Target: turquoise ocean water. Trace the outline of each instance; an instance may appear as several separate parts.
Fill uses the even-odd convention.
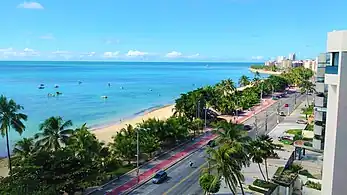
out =
[[[253,73],[248,70],[250,63],[176,63],[154,62],[22,62],[8,62],[2,61],[0,65],[0,93],[14,100],[25,108],[23,112],[28,115],[27,128],[22,136],[26,137],[34,135],[38,130],[38,124],[50,116],[62,116],[65,120],[71,119],[76,127],[86,122],[91,126],[105,125],[119,122],[119,119],[129,118],[148,110],[156,108],[173,102],[182,93],[202,86],[214,84],[223,79],[231,78],[237,83],[238,78],[243,74],[253,77]],[[5,139],[0,137],[0,157],[5,154]],[[10,131],[11,145],[20,138],[18,133]],[[48,97],[47,93],[54,93],[58,91],[63,93],[58,97]],[[38,89],[39,84],[45,84],[45,89]],[[100,96],[108,96],[106,100]],[[53,87],[59,84],[59,88]]]

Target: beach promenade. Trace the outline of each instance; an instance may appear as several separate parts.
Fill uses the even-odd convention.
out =
[[[176,148],[166,154],[151,161],[146,164],[142,165],[139,170],[139,177],[137,177],[137,170],[135,169],[120,177],[111,181],[97,189],[86,194],[93,194],[98,195],[107,194],[114,195],[123,194],[130,191],[135,188],[145,183],[159,170],[163,170],[167,169],[196,152],[197,152],[211,140],[217,136],[212,134],[207,130],[204,135],[196,139],[182,147]],[[261,104],[254,107],[252,111],[247,111],[241,115],[236,119],[238,123],[242,123],[250,119],[253,115],[261,112],[275,103],[276,101],[269,99],[264,99]]]

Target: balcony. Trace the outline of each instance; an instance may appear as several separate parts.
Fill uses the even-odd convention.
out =
[[[322,135],[322,132],[324,127],[316,125],[314,125],[314,134],[317,135]]]
[[[312,142],[313,148],[317,149],[318,150],[322,150],[325,148],[322,148],[322,140],[318,139],[316,139],[314,138]]]
[[[326,66],[325,70],[325,74],[338,74],[338,66]]]
[[[315,121],[324,121],[324,119],[323,112],[317,111],[314,112],[314,117]]]
[[[315,100],[315,106],[320,107],[325,107],[324,102],[325,97],[324,99],[324,97],[316,96],[314,102]]]
[[[316,82],[316,84],[315,88],[316,92],[321,93],[325,92],[325,84],[324,83]]]

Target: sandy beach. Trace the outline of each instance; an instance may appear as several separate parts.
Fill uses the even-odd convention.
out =
[[[261,74],[278,75],[282,74],[282,72],[276,72],[264,70],[258,69],[249,68],[250,71],[253,72],[259,72]]]
[[[133,118],[126,120],[122,121],[122,122],[105,127],[100,128],[92,129],[96,137],[101,141],[108,143],[112,140],[112,136],[116,134],[116,132],[120,131],[121,129],[126,127],[126,125],[130,124],[134,126],[135,125],[141,122],[150,118],[165,119],[166,119],[173,115],[174,111],[174,104],[170,105],[169,105],[147,112]]]

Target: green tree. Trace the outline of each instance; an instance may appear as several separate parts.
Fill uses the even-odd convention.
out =
[[[250,138],[247,136],[245,131],[243,131],[243,125],[241,124],[237,124],[230,122],[225,121],[221,121],[216,124],[216,129],[214,132],[218,134],[218,142],[223,143],[227,143],[229,144],[235,142],[246,143],[248,142]]]
[[[34,151],[34,140],[31,138],[22,138],[24,139],[17,141],[13,150],[13,159],[15,166],[21,165],[20,164],[20,162],[30,157]]]
[[[238,83],[240,87],[242,87],[246,86],[250,84],[250,80],[249,77],[245,76],[247,75],[242,75],[239,80]]]
[[[260,143],[260,147],[264,154],[263,157],[265,165],[266,177],[267,181],[269,179],[268,172],[268,168],[267,159],[273,156],[275,156],[277,155],[275,151],[274,151],[277,146],[277,145],[273,143],[273,139],[267,135],[262,135],[258,137],[258,139]]]
[[[151,134],[146,131],[140,131],[139,133],[140,137],[140,141],[139,139],[140,144],[140,148],[144,153],[148,154],[150,158],[152,158],[152,154],[158,149],[160,148],[160,142],[158,138],[153,134]]]
[[[251,149],[249,151],[249,157],[251,158],[252,162],[257,163],[259,170],[261,174],[265,181],[267,181],[267,180],[262,169],[260,163],[261,165],[264,161],[263,159],[265,155],[265,151],[262,149],[261,144],[258,139],[254,141],[250,142],[250,145]]]
[[[5,96],[1,95],[0,98],[0,129],[2,137],[6,136],[7,155],[8,157],[8,165],[11,175],[12,168],[10,151],[9,138],[9,132],[11,128],[12,128],[21,135],[25,129],[25,125],[22,122],[27,120],[27,115],[19,112],[24,109],[21,105],[17,104],[13,99],[8,100]]]
[[[300,88],[302,93],[305,93],[306,97],[306,102],[307,102],[306,106],[308,107],[310,105],[309,102],[308,98],[308,94],[314,92],[315,90],[315,86],[312,82],[305,80],[303,80],[300,84]]]
[[[199,178],[199,184],[203,190],[204,190],[205,194],[216,193],[219,191],[221,184],[220,177],[206,173],[203,173]]]
[[[233,194],[236,194],[237,190],[237,185],[239,184],[241,188],[243,194],[244,194],[242,186],[242,181],[244,181],[244,177],[242,173],[241,172],[241,168],[239,160],[232,158],[234,154],[235,151],[227,144],[223,144],[222,146],[216,149],[208,148],[207,152],[208,152],[210,156],[208,159],[211,169],[215,171],[217,175],[217,179],[219,177],[223,177],[226,183]]]
[[[67,144],[69,137],[73,134],[73,130],[68,128],[72,126],[72,122],[71,120],[65,121],[59,116],[55,117],[51,117],[47,119],[41,124],[40,125],[39,129],[44,132],[37,133],[35,136],[37,147],[40,149],[46,150],[50,150],[54,151],[59,149],[63,147]]]
[[[114,156],[119,157],[127,161],[130,165],[132,158],[133,160],[137,152],[136,149],[136,133],[132,125],[127,125],[127,127],[122,129],[114,136],[113,135],[113,140],[114,141],[109,144],[111,151]]]

